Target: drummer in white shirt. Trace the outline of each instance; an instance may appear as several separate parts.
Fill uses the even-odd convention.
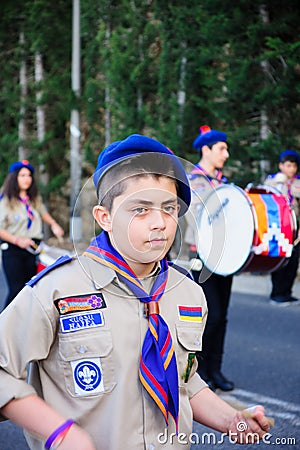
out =
[[[234,383],[226,378],[222,372],[222,366],[227,320],[227,313],[230,299],[233,275],[224,276],[211,272],[206,267],[201,268],[201,263],[199,259],[199,268],[194,263],[192,273],[196,282],[203,288],[208,303],[208,318],[203,338],[202,351],[197,355],[198,363],[198,372],[213,390],[217,388],[227,391],[234,389]],[[197,230],[196,218],[199,205],[203,203],[209,194],[218,186],[229,181],[220,172],[229,156],[227,136],[223,131],[212,130],[208,125],[200,126],[200,133],[193,142],[195,149],[199,151],[200,159],[189,175],[190,182],[192,189],[192,204],[186,217],[188,225],[185,236],[185,242],[189,244],[190,252],[190,258],[198,258],[196,242],[201,231]]]

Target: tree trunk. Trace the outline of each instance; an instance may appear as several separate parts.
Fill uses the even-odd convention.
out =
[[[26,62],[23,49],[24,47],[25,39],[24,32],[21,32],[20,35],[21,56],[22,58],[20,70],[20,117],[18,129],[19,144],[18,149],[18,156],[19,160],[27,159],[28,153],[25,147],[25,141],[27,132],[26,128],[25,113],[26,112],[25,107],[25,102],[27,95],[27,79],[26,75],[27,73]]]
[[[266,110],[262,108],[260,116],[260,121],[261,125],[260,130],[260,136],[262,140],[266,140],[270,134],[270,130],[268,125],[269,119],[268,121],[268,116]],[[265,159],[265,155],[263,153],[260,162],[261,180],[263,181],[266,177],[267,173],[270,169],[270,162]],[[262,20],[265,25],[269,25],[269,15],[265,5],[263,3],[260,7],[260,13]],[[261,62],[261,66],[264,74],[268,76],[270,72],[269,68],[269,64],[266,60]]]

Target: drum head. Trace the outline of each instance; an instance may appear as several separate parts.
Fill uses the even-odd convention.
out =
[[[239,271],[250,255],[255,229],[255,223],[251,204],[244,192],[241,188],[231,185],[221,185],[211,192],[199,210],[197,221],[197,249],[200,257],[204,265],[212,272],[222,275],[229,275]]]

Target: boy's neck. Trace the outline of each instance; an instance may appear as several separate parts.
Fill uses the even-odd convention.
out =
[[[216,168],[211,164],[203,159],[202,158],[199,162],[200,167],[204,169],[206,173],[212,177],[215,177],[216,172]]]
[[[154,271],[157,265],[157,262],[147,263],[141,264],[143,263],[136,263],[131,261],[129,262],[127,261],[128,264],[134,272],[138,279],[139,278],[144,278],[152,274]]]

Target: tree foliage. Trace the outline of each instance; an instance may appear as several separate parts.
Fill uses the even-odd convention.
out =
[[[131,133],[143,133],[161,140],[179,155],[193,162],[198,158],[191,145],[198,132],[198,126],[205,124],[227,132],[230,140],[231,162],[233,180],[242,185],[249,181],[257,182],[262,175],[260,161],[269,160],[275,169],[279,151],[285,148],[300,149],[298,125],[300,112],[299,20],[300,4],[295,0],[288,1],[233,0],[229,3],[218,0],[157,1],[153,0],[81,0],[81,97],[76,99],[71,90],[72,2],[63,0],[52,2],[44,0],[7,1],[2,1],[2,20],[0,24],[0,104],[2,120],[0,124],[1,165],[0,181],[5,177],[8,165],[18,158],[19,135],[18,128],[22,112],[19,78],[21,63],[26,61],[28,88],[23,111],[27,132],[24,144],[33,163],[39,167],[45,167],[50,180],[45,193],[62,189],[69,178],[69,132],[70,110],[75,104],[81,115],[81,138],[84,174],[90,174],[100,151],[108,140],[122,139]],[[36,131],[37,90],[43,92],[40,101],[45,108],[46,118],[46,134],[43,142],[38,141]],[[42,85],[37,85],[34,79],[34,57],[37,51],[42,55],[44,74]],[[24,45],[20,44],[20,32],[25,36]]]

